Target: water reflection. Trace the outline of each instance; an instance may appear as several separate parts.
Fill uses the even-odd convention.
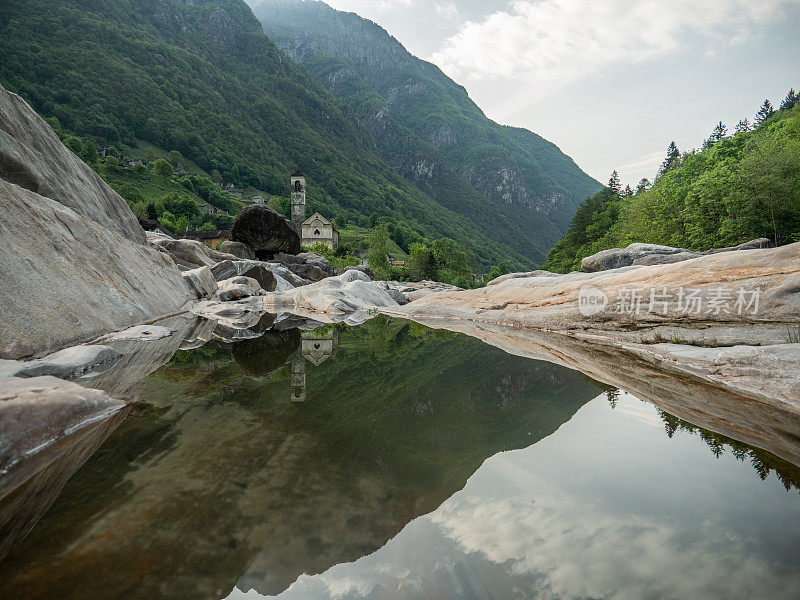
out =
[[[377,552],[349,564],[338,565],[317,576],[304,576],[278,597],[287,600],[358,599],[489,598],[582,598],[655,599],[671,598],[790,599],[800,597],[800,503],[795,492],[786,494],[777,478],[759,479],[732,453],[709,453],[705,432],[679,427],[672,438],[664,435],[662,417],[655,408],[626,394],[617,394],[614,412],[603,395],[585,406],[555,434],[526,449],[504,453],[489,459],[462,489],[431,514],[415,520]],[[243,580],[228,597],[232,600],[263,598]]]
[[[356,328],[297,329],[283,320],[262,336],[227,344],[215,340],[195,350],[177,352],[170,362],[147,379],[139,399],[138,414],[127,419],[66,486],[50,511],[0,566],[0,598],[213,598],[227,596],[236,584],[267,594],[281,593],[303,573],[317,573],[373,553],[418,516],[430,512],[460,489],[486,458],[504,450],[527,447],[555,431],[598,391],[594,384],[573,370],[508,355],[476,340],[381,317]],[[305,403],[291,403],[295,389],[305,389]],[[302,358],[304,380],[295,377]]]

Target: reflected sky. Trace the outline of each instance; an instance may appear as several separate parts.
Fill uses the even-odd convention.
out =
[[[277,599],[371,598],[608,598],[623,599],[700,598],[749,598],[794,599],[800,597],[800,506],[797,489],[785,490],[774,474],[762,481],[748,463],[736,459],[729,448],[717,458],[699,436],[682,430],[669,439],[657,409],[622,393],[613,411],[604,394],[586,405],[555,433],[529,448],[502,453],[488,459],[466,485],[434,512],[413,521],[377,552],[351,563],[338,565],[317,576],[302,576]],[[265,598],[253,590],[246,575],[228,597],[233,600]]]

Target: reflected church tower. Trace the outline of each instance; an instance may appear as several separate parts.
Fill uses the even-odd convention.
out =
[[[338,329],[332,329],[323,333],[308,331],[302,333],[301,346],[290,361],[291,377],[291,386],[290,401],[299,404],[305,402],[306,396],[306,361],[318,367],[332,356],[338,344]]]

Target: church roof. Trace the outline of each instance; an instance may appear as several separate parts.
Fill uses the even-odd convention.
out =
[[[323,225],[331,225],[332,223],[318,212],[316,212],[308,218],[304,221],[303,221],[302,225],[306,225],[310,224],[313,220],[318,219],[322,221]]]
[[[291,177],[304,177],[303,173],[301,172],[299,168],[296,171]]]

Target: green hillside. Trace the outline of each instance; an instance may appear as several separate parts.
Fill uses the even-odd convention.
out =
[[[741,121],[736,132],[729,136],[722,123],[701,149],[679,154],[676,149],[666,160],[652,186],[640,185],[635,194],[627,195],[618,188],[608,187],[586,200],[577,211],[567,234],[550,251],[545,268],[559,272],[578,270],[582,258],[607,248],[622,247],[634,242],[665,244],[700,251],[739,244],[752,239],[765,237],[780,245],[800,240],[800,105],[794,92],[790,92],[777,111],[770,115],[770,106],[762,106],[754,130]]]
[[[469,218],[496,239],[507,240],[516,250],[532,258],[542,256],[562,236],[578,204],[601,187],[554,145],[528,130],[501,126],[487,118],[469,97],[465,89],[444,75],[436,66],[413,56],[380,26],[357,15],[334,10],[322,2],[293,0],[253,0],[251,4],[269,37],[325,87],[373,134],[380,155],[410,182],[443,205]]]
[[[149,144],[165,152],[176,150],[210,175],[218,173],[221,180],[278,196],[285,195],[288,174],[300,166],[309,179],[308,208],[335,218],[340,225],[357,224],[364,217],[381,216],[399,225],[409,243],[421,238],[453,237],[471,251],[480,264],[491,265],[506,259],[518,266],[528,265],[535,256],[512,249],[505,236],[486,234],[478,222],[441,205],[400,176],[377,152],[370,132],[340,109],[338,101],[287,57],[264,34],[248,6],[241,0],[6,0],[0,4],[0,83],[22,96],[58,128],[106,147],[127,148]]]

